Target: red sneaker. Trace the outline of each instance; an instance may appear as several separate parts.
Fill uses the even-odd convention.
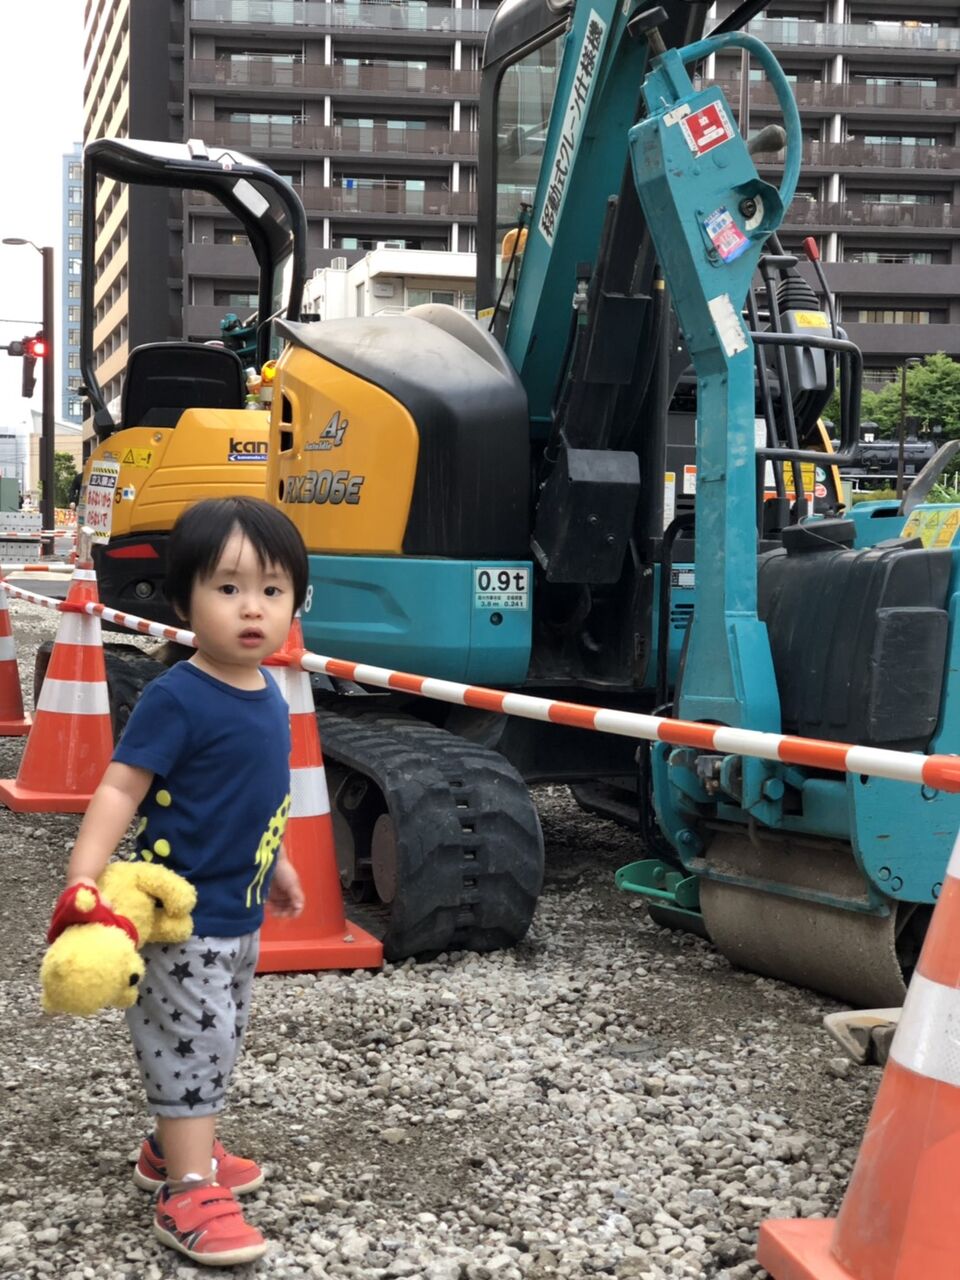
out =
[[[252,1261],[262,1256],[269,1247],[261,1233],[247,1223],[232,1192],[224,1187],[213,1185],[172,1194],[166,1187],[162,1188],[158,1197],[153,1229],[155,1235],[162,1243],[199,1263],[214,1266],[234,1266]]]
[[[264,1174],[256,1162],[232,1154],[226,1151],[219,1139],[215,1139],[211,1160],[217,1184],[230,1190],[235,1194],[246,1194],[259,1188],[264,1180]],[[152,1134],[144,1140],[133,1175],[134,1183],[143,1190],[156,1191],[165,1183],[167,1174],[165,1159]]]

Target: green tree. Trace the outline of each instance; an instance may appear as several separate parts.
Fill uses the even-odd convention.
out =
[[[907,368],[906,375],[906,394],[905,417],[915,419],[922,431],[930,431],[939,425],[945,438],[960,436],[960,364],[941,351],[925,358],[922,363]],[[861,421],[875,421],[884,437],[898,435],[901,412],[901,377],[899,376],[876,393],[865,390],[862,398]],[[839,402],[836,393],[823,413],[835,423],[839,421]]]
[[[57,451],[54,455],[54,474],[55,506],[63,508],[69,506],[71,487],[77,473],[73,459],[70,453],[65,451]]]

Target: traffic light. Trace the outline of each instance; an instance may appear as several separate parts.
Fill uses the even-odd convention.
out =
[[[35,367],[37,359],[47,356],[48,345],[41,331],[32,337],[25,337],[22,344],[23,349],[22,394],[24,398],[32,398],[36,384]]]

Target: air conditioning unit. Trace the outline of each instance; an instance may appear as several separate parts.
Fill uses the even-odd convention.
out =
[[[348,266],[348,261],[346,257],[336,257],[332,259],[330,266],[333,270],[347,270]]]
[[[377,242],[376,247],[379,249],[405,249],[405,242],[396,240],[385,241]]]

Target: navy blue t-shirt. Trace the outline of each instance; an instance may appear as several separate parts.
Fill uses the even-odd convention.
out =
[[[137,703],[112,757],[117,762],[149,770],[155,775],[139,811],[137,858],[169,867],[189,881],[197,890],[197,905],[193,913],[194,935],[239,936],[259,928],[273,868],[290,809],[290,736],[287,704],[274,679],[265,672],[265,688],[254,691],[236,689],[183,660],[148,685]]]

